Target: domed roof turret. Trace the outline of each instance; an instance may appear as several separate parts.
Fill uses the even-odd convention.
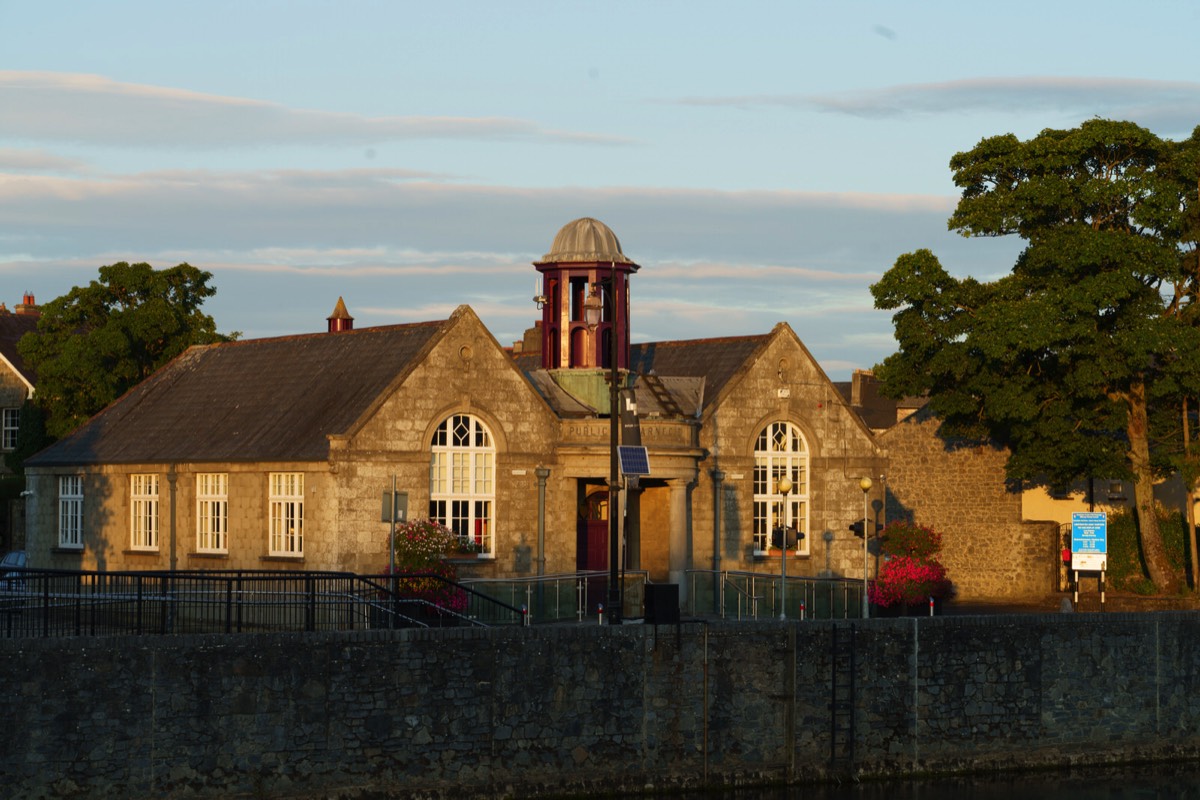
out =
[[[634,263],[622,253],[620,243],[614,232],[604,223],[588,216],[570,222],[563,226],[555,236],[550,252],[546,253],[535,265],[562,263],[580,263],[607,262],[633,265]]]

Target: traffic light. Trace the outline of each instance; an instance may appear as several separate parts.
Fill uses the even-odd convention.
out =
[[[862,538],[864,535],[864,522],[866,521],[860,519],[849,525],[849,530],[853,532],[857,538]],[[878,523],[874,524],[876,535],[882,530],[883,526]]]
[[[786,547],[793,548],[797,546],[798,541],[805,539],[805,534],[793,528],[786,529]],[[771,546],[778,548],[784,546],[785,537],[784,535],[785,529],[777,525],[772,531]]]

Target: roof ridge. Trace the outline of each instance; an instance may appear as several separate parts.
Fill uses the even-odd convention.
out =
[[[699,344],[715,344],[739,341],[747,341],[766,338],[770,336],[770,332],[765,334],[750,334],[734,336],[712,337],[698,339],[668,340],[633,343],[631,346],[636,347],[654,346],[658,347],[665,346],[679,346]]]
[[[240,339],[223,342],[217,342],[200,346],[205,347],[216,345],[223,346],[236,345],[247,345],[257,343],[296,341],[309,338],[331,336],[341,338],[360,335],[393,331],[406,328],[415,329],[423,327],[436,327],[445,323],[447,319],[433,320],[356,328],[336,332],[320,331],[286,334],[274,336]]]

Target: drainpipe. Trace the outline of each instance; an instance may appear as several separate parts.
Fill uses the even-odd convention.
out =
[[[546,484],[551,469],[539,465],[535,471],[538,482],[537,541],[537,574],[539,579],[545,576],[545,508]],[[545,618],[544,580],[537,580],[536,620],[541,620]]]
[[[713,579],[713,612],[719,616],[721,610],[719,585],[721,568],[721,534],[723,483],[726,473],[714,468],[711,472],[713,480],[714,503],[713,512],[713,555],[712,559]]]
[[[539,578],[545,575],[545,503],[547,478],[550,474],[550,469],[539,465],[535,471],[538,481],[538,506],[537,529],[537,574]]]
[[[175,465],[171,464],[167,473],[169,485],[169,512],[170,516],[169,531],[170,561],[170,570],[174,572],[177,568],[177,538],[176,515],[177,485],[177,475]]]

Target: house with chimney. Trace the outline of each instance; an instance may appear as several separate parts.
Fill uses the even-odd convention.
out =
[[[540,317],[517,347],[502,347],[467,305],[440,321],[356,329],[341,297],[323,332],[193,347],[68,436],[25,462],[31,492],[27,526],[31,561],[39,566],[98,569],[323,569],[378,573],[386,564],[390,524],[381,513],[381,497],[394,484],[407,495],[410,516],[432,517],[474,542],[479,552],[459,573],[481,577],[523,576],[608,568],[614,527],[622,565],[685,587],[688,569],[776,569],[785,543],[796,573],[852,572],[858,547],[847,526],[862,514],[861,476],[884,472],[885,459],[873,436],[785,322],[757,336],[632,344],[629,336],[633,279],[640,267],[623,253],[616,235],[601,222],[586,217],[564,226],[535,268],[541,278]],[[642,447],[647,468],[636,477],[613,469],[614,428],[618,446]]]
[[[433,518],[448,526],[478,551],[457,565],[462,578],[514,578],[620,568],[644,571],[651,581],[677,584],[685,600],[693,571],[779,573],[797,576],[863,576],[863,542],[849,528],[866,516],[881,524],[902,515],[951,525],[987,522],[987,540],[945,529],[946,557],[961,597],[1002,596],[1053,583],[1055,530],[1026,524],[1008,497],[997,493],[971,517],[972,481],[996,485],[996,458],[987,452],[948,452],[913,408],[884,407],[869,373],[856,374],[850,386],[833,383],[785,321],[758,335],[634,343],[630,336],[638,264],[625,254],[615,233],[597,219],[581,218],[562,226],[546,254],[532,265],[539,277],[538,315],[519,343],[504,347],[465,304],[443,320],[357,329],[342,297],[320,332],[192,347],[64,439],[28,460],[27,549],[36,566],[93,569],[306,569],[378,574],[387,567],[391,522],[385,509],[393,486],[406,496],[408,518]],[[992,568],[1001,561],[1017,565],[1002,573]]]

